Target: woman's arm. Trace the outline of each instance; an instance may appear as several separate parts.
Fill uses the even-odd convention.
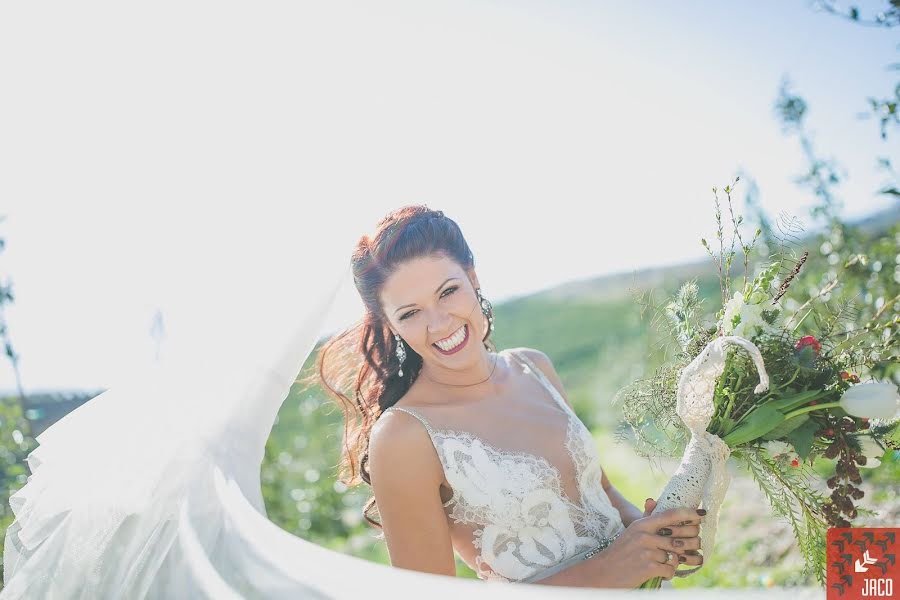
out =
[[[456,577],[456,568],[449,523],[441,501],[439,487],[443,478],[441,464],[428,433],[412,416],[404,415],[399,411],[390,411],[378,419],[371,431],[369,449],[369,471],[371,484],[378,508],[391,565],[400,568]]]
[[[625,526],[629,526],[634,520],[639,519],[645,516],[643,512],[627,500],[621,494],[611,483],[606,476],[604,471],[601,481],[606,492],[612,504],[618,511]]]

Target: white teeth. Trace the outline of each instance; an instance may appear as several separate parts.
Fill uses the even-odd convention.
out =
[[[434,343],[445,351],[449,351],[453,349],[462,342],[465,337],[465,324],[454,334],[450,338]]]

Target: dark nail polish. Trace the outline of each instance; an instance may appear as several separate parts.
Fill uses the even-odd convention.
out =
[[[703,516],[707,514],[707,511],[704,509],[697,509],[696,511],[699,515]]]
[[[672,530],[669,528],[662,528],[658,530],[659,535],[667,536],[672,534]]]
[[[679,559],[679,563],[683,563],[686,561],[686,557],[684,556],[679,556],[678,561]]]
[[[682,547],[684,546],[684,542],[676,539],[677,540],[673,540],[673,545],[676,547]]]

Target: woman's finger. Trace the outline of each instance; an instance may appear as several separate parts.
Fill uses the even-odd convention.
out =
[[[670,536],[657,535],[647,536],[647,541],[651,547],[658,548],[667,551],[679,553],[683,553],[687,550],[699,550],[701,541],[699,537],[687,538],[673,538]]]
[[[678,538],[683,538],[696,537],[699,535],[700,529],[699,525],[687,525],[681,526],[674,525],[661,528],[655,532],[659,535],[665,535]]]
[[[703,565],[703,554],[700,553],[700,550],[685,550],[683,555],[687,558],[687,562],[684,564],[695,565]]]
[[[686,560],[680,564],[695,566],[702,565],[703,563],[703,556],[696,550],[685,550],[682,555]]]
[[[700,509],[702,512],[684,507],[672,508],[636,521],[633,525],[644,531],[655,533],[656,530],[665,527],[670,527],[680,522],[687,522],[690,524],[699,524],[707,511]]]
[[[704,509],[695,510],[691,508],[679,507],[681,508],[671,508],[645,518],[640,520],[640,528],[646,531],[650,531],[654,532],[663,527],[671,527],[677,523],[686,522],[693,525],[698,525],[703,522],[703,518],[706,513]]]
[[[660,549],[654,552],[657,561],[662,564],[666,563],[677,567],[679,563],[679,558],[677,553]]]
[[[692,537],[690,538],[675,538],[670,540],[671,546],[673,548],[678,552],[683,553],[687,550],[701,550],[701,537]],[[665,539],[667,536],[659,536]]]

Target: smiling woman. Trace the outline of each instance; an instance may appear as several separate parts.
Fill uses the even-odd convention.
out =
[[[318,383],[336,399],[344,411],[346,426],[341,475],[347,484],[370,483],[367,467],[369,437],[376,419],[408,392],[420,374],[451,385],[478,382],[489,378],[497,360],[490,354],[496,349],[489,338],[494,320],[489,302],[483,298],[474,266],[474,257],[458,225],[439,211],[423,206],[407,206],[390,213],[379,222],[372,237],[362,236],[352,257],[353,279],[366,311],[362,322],[329,340],[320,351],[316,373],[303,382]],[[365,400],[354,402],[335,385],[341,374],[360,364],[358,376],[354,377],[352,395]],[[364,516],[372,525],[381,526],[368,515],[375,503],[374,496],[365,507]],[[462,340],[453,337],[461,328],[465,332]],[[464,343],[450,349],[448,341]],[[350,424],[358,420],[362,423],[355,430]]]
[[[353,279],[368,311],[360,323],[330,339],[319,351],[316,372],[308,378],[340,401],[346,415],[342,481],[371,485],[374,494],[363,511],[367,521],[382,531],[393,567],[454,576],[454,551],[484,580],[578,587],[632,587],[654,576],[672,577],[678,554],[674,538],[682,538],[685,550],[698,548],[696,516],[680,509],[626,523],[611,494],[592,437],[572,409],[546,354],[526,347],[496,350],[490,338],[494,328],[492,304],[482,295],[471,252],[455,222],[423,205],[393,210],[380,224],[375,237],[359,239],[351,264]],[[183,360],[161,365],[94,398],[38,437],[39,447],[27,458],[33,475],[9,500],[17,518],[5,532],[3,600],[42,597],[226,598],[357,597],[372,584],[420,593],[429,582],[389,576],[379,565],[331,551],[291,535],[266,518],[258,471],[275,417],[313,347],[342,276],[336,251],[309,266],[302,281],[287,276],[263,291],[275,298],[264,313],[245,322],[227,345],[214,336],[191,348],[182,343]],[[432,583],[431,593],[455,590]],[[367,515],[377,507],[380,523]],[[493,598],[513,591],[491,590]]]
[[[379,223],[374,237],[362,236],[352,259],[355,286],[366,308],[364,319],[323,344],[310,383],[319,383],[343,408],[345,420],[341,481],[347,485],[370,484],[374,494],[363,511],[368,523],[381,529],[393,566],[437,574],[454,575],[454,551],[484,580],[592,587],[634,587],[652,575],[671,579],[679,556],[671,538],[642,531],[682,523],[677,534],[697,541],[687,514],[669,514],[626,532],[625,527],[643,516],[617,493],[604,474],[592,436],[574,412],[549,359],[541,351],[525,348],[496,351],[489,338],[494,326],[492,305],[482,296],[473,256],[457,224],[440,212],[421,206],[408,206],[392,212]],[[379,511],[380,522],[369,516],[372,509]]]

